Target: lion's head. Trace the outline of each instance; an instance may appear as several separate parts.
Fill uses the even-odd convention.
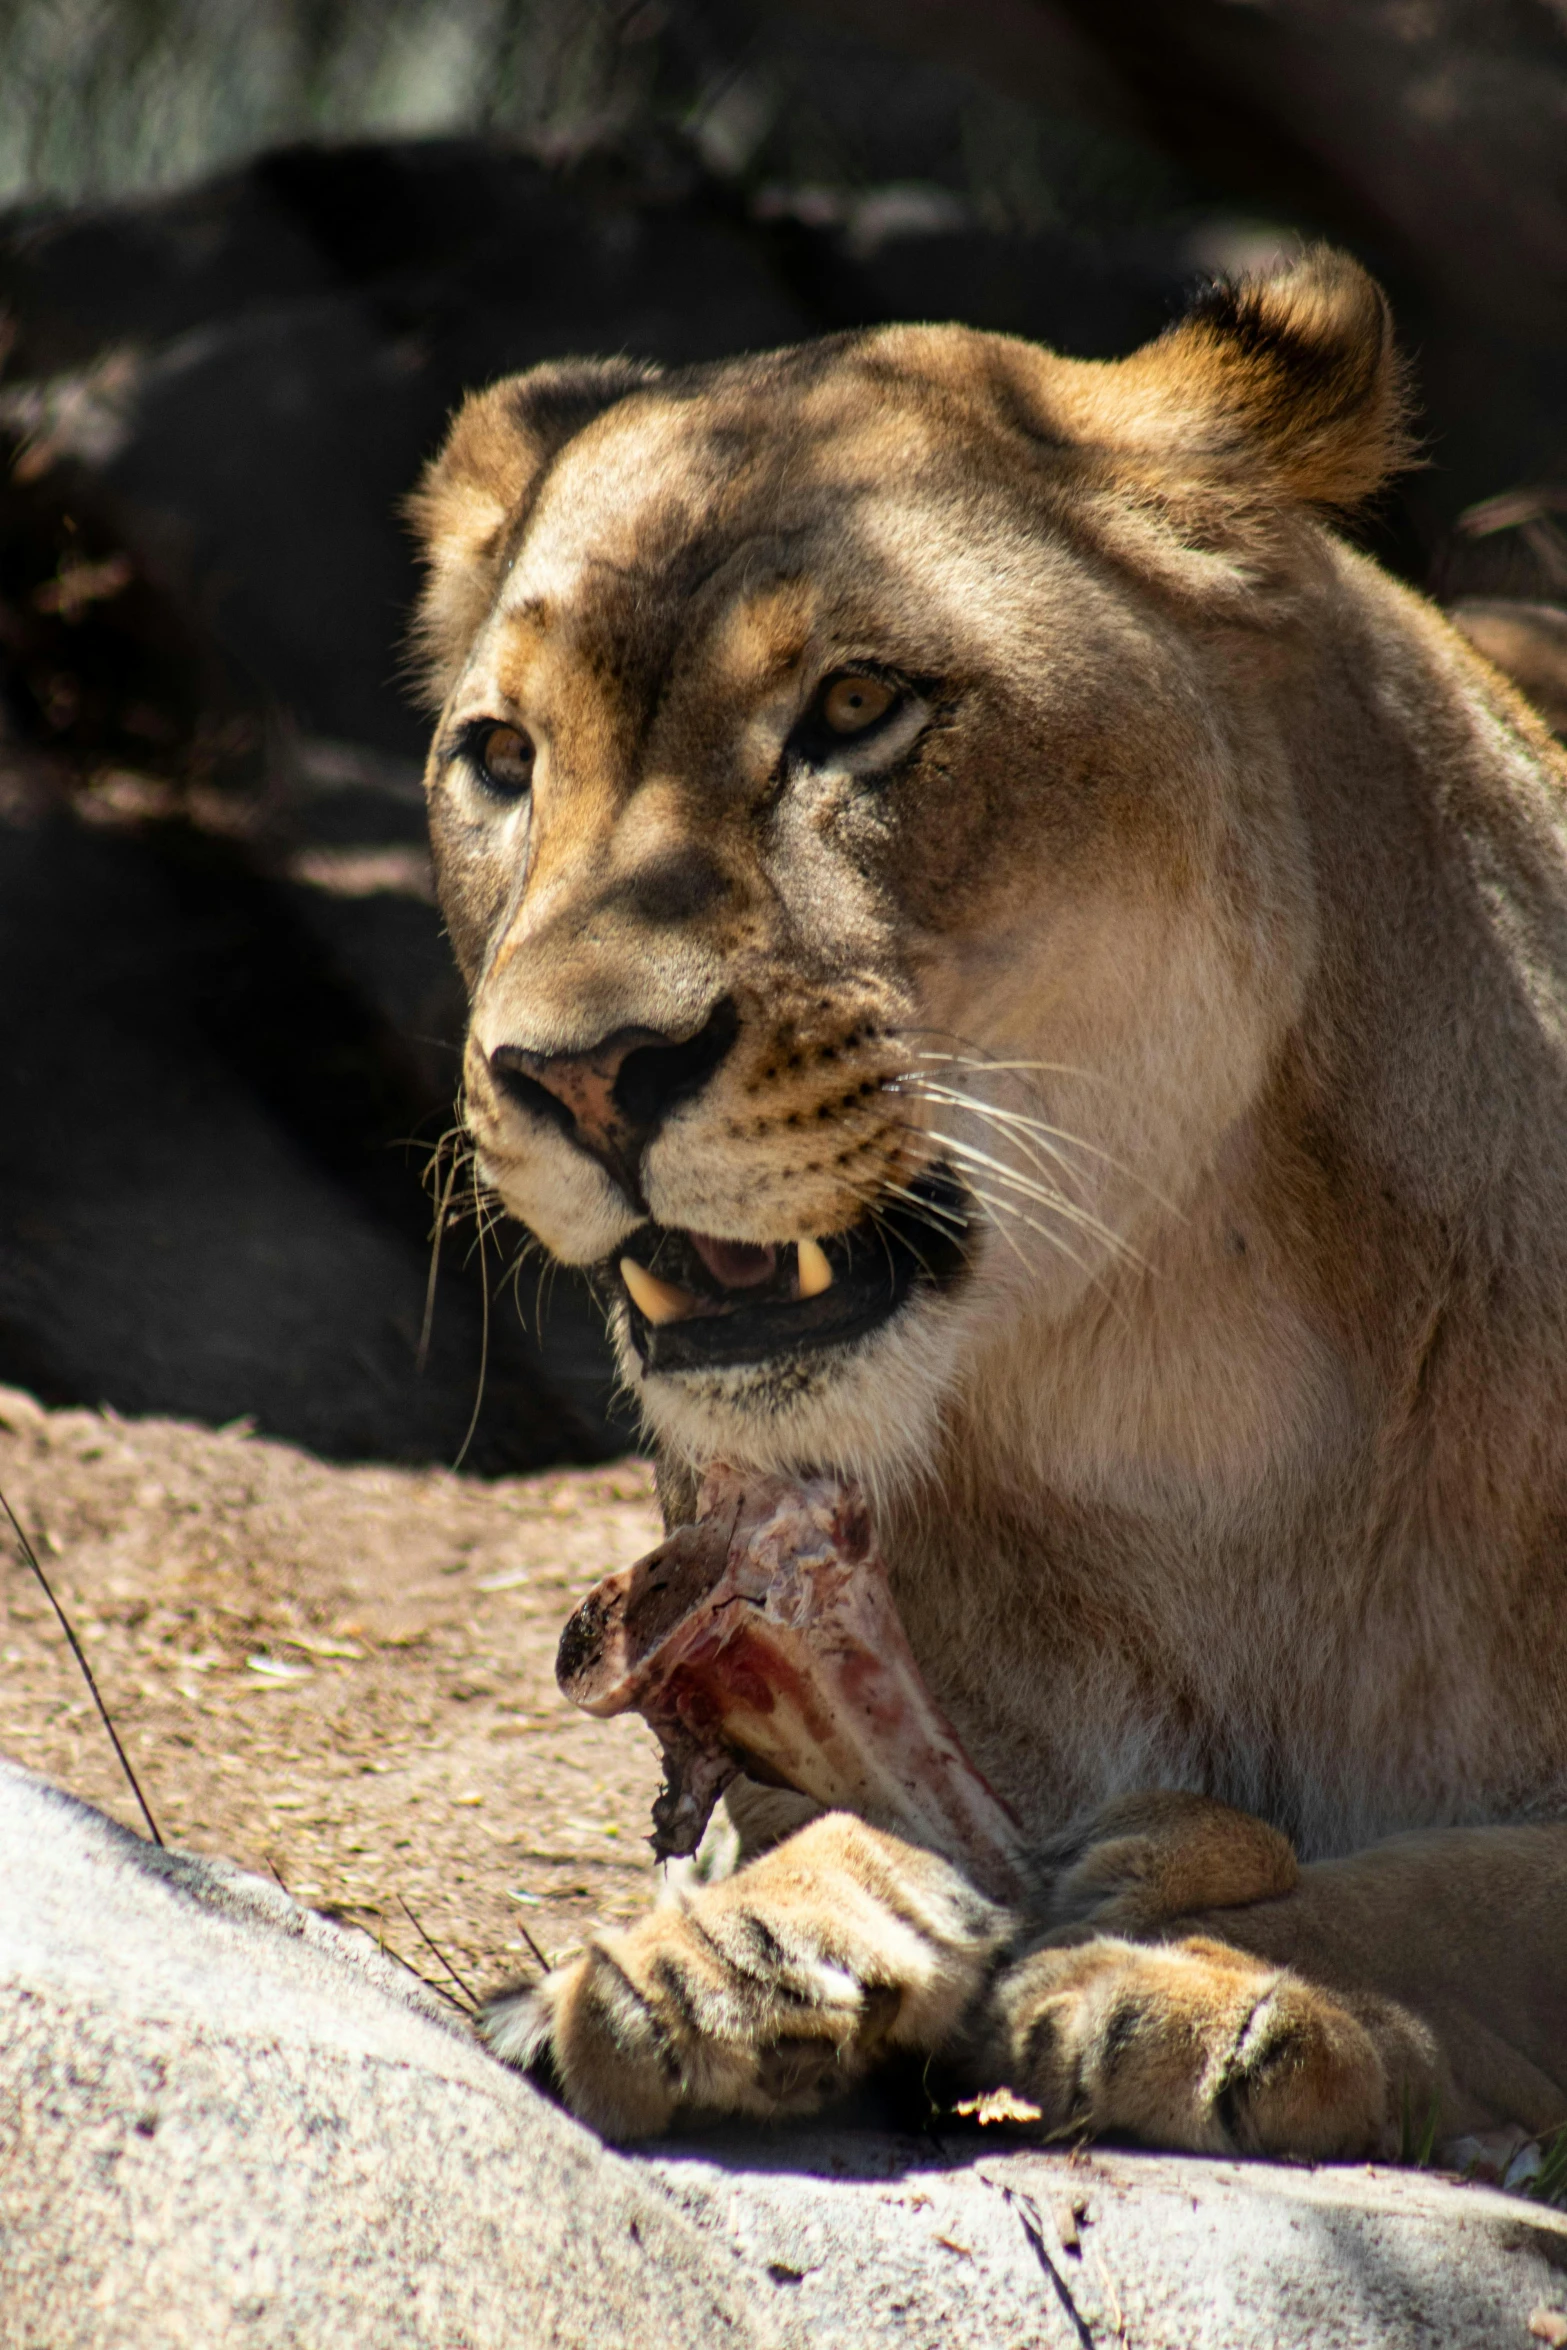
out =
[[[1189,1203],[1294,1021],[1314,950],[1314,896],[1298,806],[1290,680],[1340,562],[1317,516],[1371,491],[1400,455],[1400,386],[1383,299],[1354,263],[1321,251],[1278,278],[1215,290],[1162,339],[1120,363],[1086,363],[956,326],[887,328],[676,374],[623,363],[547,365],[471,398],[413,502],[430,569],[420,628],[440,713],[427,773],[441,899],[471,993],[465,1107],[485,1180],[560,1259],[602,1269],[623,1362],[653,1424],[683,1451],[785,1467],[823,1461],[881,1479],[928,1452],[937,1420],[997,1348],[1035,1347],[1085,1309],[1103,1313]]]

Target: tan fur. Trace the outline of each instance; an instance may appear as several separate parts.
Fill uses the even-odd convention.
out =
[[[937,1864],[830,1822],[587,1958],[494,2027],[514,2055],[549,2038],[572,2100],[608,2130],[658,2127],[683,2100],[757,2108],[821,2093],[820,2066],[781,2089],[762,2060],[778,2037],[862,2046],[859,2000],[895,1988],[902,2037],[964,2048],[1084,2125],[1278,2152],[1387,2150],[1406,2094],[1432,2097],[1449,2123],[1567,2118],[1567,855],[1561,754],[1534,716],[1433,610],[1351,549],[1323,518],[1372,491],[1403,451],[1400,380],[1382,297],[1352,262],[1318,253],[1285,276],[1224,292],[1128,361],[1093,365],[955,327],[894,328],[683,375],[536,371],[469,404],[416,503],[433,566],[423,634],[442,711],[428,774],[440,888],[473,999],[465,1098],[482,1169],[508,1206],[568,1262],[608,1259],[643,1217],[605,1167],[497,1087],[491,1053],[580,1054],[625,1027],[692,1036],[724,998],[739,1016],[728,1058],[648,1146],[640,1181],[660,1224],[761,1243],[835,1234],[947,1153],[985,1204],[972,1271],[848,1350],[786,1367],[646,1379],[620,1325],[625,1372],[670,1462],[840,1467],[873,1492],[912,1644],[975,1756],[1035,1834],[1053,1889],[999,1976],[988,1911],[952,1938],[915,1917]],[[802,767],[783,753],[824,678],[864,663],[905,681],[892,731]],[[454,748],[477,719],[525,727],[538,747],[531,803],[487,800]],[[784,1989],[814,1952],[832,1995]],[[741,1792],[736,1815],[763,1842],[763,1800]]]

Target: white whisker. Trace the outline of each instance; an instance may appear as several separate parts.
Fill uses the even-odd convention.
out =
[[[1161,1209],[1178,1218],[1182,1211],[1134,1168],[1084,1137],[1030,1117],[1025,1113],[991,1104],[955,1087],[947,1087],[912,1071],[906,1079],[892,1080],[891,1090],[907,1090],[912,1097],[928,1099],[964,1109],[975,1116],[1034,1139],[1050,1157],[1076,1174],[1069,1158],[1053,1145],[1066,1145],[1066,1151],[1085,1153],[1141,1188]]]
[[[1072,1176],[1082,1178],[1064,1151],[1045,1138],[1056,1131],[1014,1113],[1006,1113],[949,1088],[933,1086],[918,1079],[911,1088],[900,1085],[897,1089],[904,1098],[929,1101],[944,1107],[957,1108],[1001,1130],[1000,1139],[1018,1145],[1043,1177],[1051,1178],[1046,1159]],[[1077,1139],[1062,1135],[1063,1142]],[[1084,1143],[1081,1148],[1092,1149]]]
[[[913,1129],[953,1154],[966,1166],[982,1167],[997,1180],[1026,1199],[1103,1242],[1113,1252],[1148,1270],[1145,1260],[1121,1236],[1086,1209],[1055,1188],[1036,1181],[961,1138],[932,1129]]]

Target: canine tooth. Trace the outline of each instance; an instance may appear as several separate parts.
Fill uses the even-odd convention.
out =
[[[684,1317],[692,1311],[695,1301],[686,1291],[660,1279],[627,1255],[619,1261],[619,1270],[631,1297],[649,1323],[659,1325]]]
[[[832,1286],[834,1278],[832,1266],[820,1244],[813,1239],[801,1239],[797,1245],[798,1291],[802,1299],[820,1294]]]

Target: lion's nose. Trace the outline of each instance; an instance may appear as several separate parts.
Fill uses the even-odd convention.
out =
[[[734,1005],[726,999],[715,1008],[699,1030],[683,1038],[645,1027],[622,1027],[581,1052],[543,1055],[509,1043],[490,1052],[488,1065],[499,1089],[519,1107],[550,1119],[608,1169],[641,1207],[640,1157],[674,1110],[702,1090],[728,1054],[739,1026]]]

